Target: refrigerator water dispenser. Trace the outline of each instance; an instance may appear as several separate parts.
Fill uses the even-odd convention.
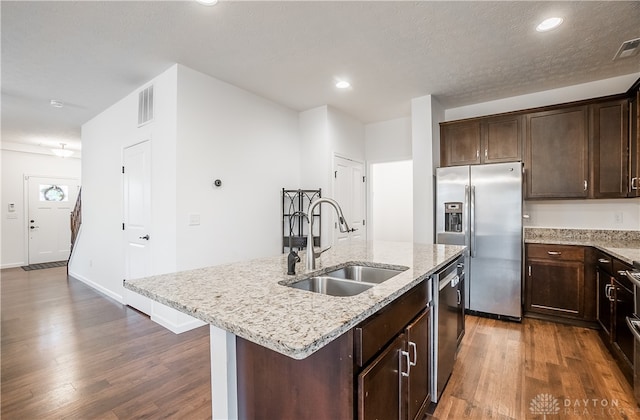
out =
[[[444,202],[445,208],[445,232],[453,232],[458,233],[462,232],[462,202]]]

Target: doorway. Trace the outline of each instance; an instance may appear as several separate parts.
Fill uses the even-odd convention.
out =
[[[371,164],[371,230],[372,240],[399,241],[413,242],[413,163],[411,159],[404,161],[388,162]]]
[[[123,149],[123,218],[125,266],[124,274],[126,279],[131,279],[151,276],[152,263],[151,230],[151,144],[148,140]]]
[[[366,240],[365,219],[366,212],[364,163],[338,156],[334,157],[334,173],[333,184],[334,198],[339,204],[350,228],[357,229],[353,232],[349,233],[343,233],[338,229],[337,220],[334,215],[333,230],[333,244],[339,243]]]
[[[41,176],[25,176],[27,195],[27,231],[28,265],[68,260],[70,254],[71,238],[70,215],[75,204],[80,186],[79,180],[71,178],[60,178]]]

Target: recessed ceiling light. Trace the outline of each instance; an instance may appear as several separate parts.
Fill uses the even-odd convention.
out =
[[[563,23],[563,18],[559,17],[552,17],[546,19],[539,24],[535,29],[539,32],[544,32],[549,31],[556,28],[561,24]]]
[[[338,88],[341,89],[345,89],[350,87],[351,86],[349,82],[342,80],[343,81],[339,81],[334,85]]]
[[[52,107],[61,108],[65,105],[64,104],[63,102],[58,100],[52,99],[50,102],[50,104]]]
[[[218,0],[197,0],[197,2],[203,5],[209,6],[213,6],[213,5],[217,4]]]

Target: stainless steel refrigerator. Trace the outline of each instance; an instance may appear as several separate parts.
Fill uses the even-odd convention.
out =
[[[518,162],[440,168],[436,169],[436,242],[440,244],[466,245],[469,249],[466,260],[467,280],[466,308],[479,313],[492,314],[510,318],[521,319],[522,315],[522,164]]]

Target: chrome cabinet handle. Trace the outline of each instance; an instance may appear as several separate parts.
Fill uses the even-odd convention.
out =
[[[587,191],[588,185],[587,180],[584,180],[584,191]]]
[[[488,148],[485,148],[484,155],[486,161],[488,158]]]
[[[413,359],[412,363],[410,360],[409,364],[412,366],[416,366],[417,362],[417,347],[415,343],[410,341],[409,342],[409,347],[413,354]]]
[[[149,240],[150,238],[151,237],[147,234],[144,236],[140,236],[139,239]]]
[[[557,251],[547,251],[548,255],[554,256],[558,256],[562,254],[561,252]]]
[[[624,270],[619,270],[618,273],[621,276],[626,276],[626,271]]]
[[[608,264],[612,261],[603,258],[599,258],[601,259],[598,259],[598,262],[605,264]]]
[[[476,154],[476,158],[479,158],[480,154],[479,148],[478,150],[477,148]]]
[[[461,294],[460,290],[457,290],[457,304],[460,305],[461,303]]]
[[[632,190],[636,190],[639,189],[638,182],[638,177],[633,177],[631,180],[631,188]]]
[[[411,365],[409,352],[408,352],[401,350],[401,356],[399,360],[399,364],[400,364],[399,370],[402,376],[407,377],[410,375],[410,371]],[[407,366],[407,371],[405,372],[403,371],[402,366],[402,357],[406,358]]]

